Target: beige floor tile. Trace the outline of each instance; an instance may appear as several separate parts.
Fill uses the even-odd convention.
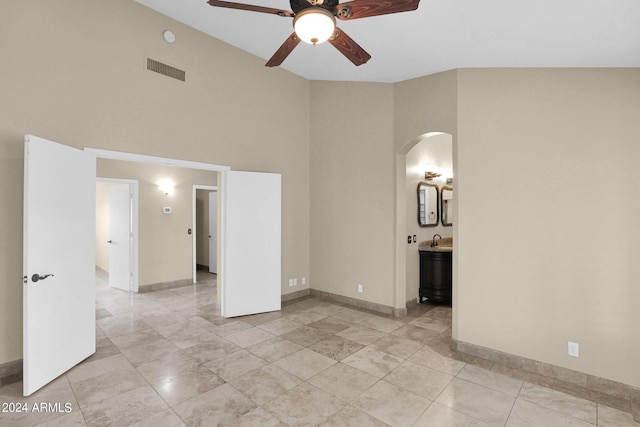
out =
[[[407,360],[384,377],[385,381],[398,386],[418,395],[427,398],[431,400],[435,400],[445,388],[449,385],[453,378],[452,376],[408,361]]]
[[[378,378],[382,378],[402,363],[403,360],[394,356],[374,349],[369,347],[366,347],[341,361],[345,364],[368,373]]]
[[[427,347],[422,348],[407,360],[454,376],[460,372],[465,365],[465,363],[446,357]]]
[[[231,334],[225,337],[229,341],[235,344],[240,347],[245,348],[258,343],[265,341],[274,337],[276,335],[255,327],[248,329],[242,331]]]
[[[517,396],[521,389],[524,381],[519,380],[471,365],[467,365],[458,373],[457,378],[463,379],[489,388],[509,394],[513,396]]]
[[[158,340],[163,338],[158,332],[153,329],[149,328],[127,334],[115,336],[110,338],[110,340],[114,345],[120,349],[129,348],[138,345]]]
[[[291,312],[287,314],[287,318],[303,325],[307,325],[318,321],[323,319],[327,317],[326,315],[311,311],[310,309],[306,309],[303,311],[299,311]],[[285,310],[285,308],[282,309]]]
[[[415,341],[389,334],[369,344],[368,346],[404,359],[407,359],[421,349],[424,345]]]
[[[598,427],[640,427],[640,423],[636,423],[633,419],[632,414],[625,412],[603,405],[597,405],[598,423]]]
[[[84,418],[79,410],[63,415],[62,415],[49,420],[42,423],[37,424],[37,427],[77,427],[86,426]],[[1,416],[0,420],[4,420]]]
[[[380,381],[366,391],[351,404],[366,413],[392,426],[400,427],[412,425],[431,403],[431,401],[384,381]]]
[[[428,344],[432,340],[438,336],[438,332],[416,326],[407,324],[392,332],[392,334],[398,336],[402,337],[424,344]]]
[[[270,339],[248,347],[247,350],[268,362],[274,362],[284,357],[303,349],[303,347],[288,340],[283,339],[279,337],[275,337]]]
[[[436,400],[436,402],[475,418],[479,419],[489,424],[497,426],[504,426],[515,401],[515,397],[463,380],[455,378],[440,395]]]
[[[367,345],[380,338],[386,335],[385,333],[374,329],[358,325],[355,325],[336,334],[337,335],[347,339],[358,343],[363,345]]]
[[[445,331],[451,327],[451,321],[443,321],[432,318],[428,316],[422,316],[408,323],[411,325],[420,327],[428,329],[440,333]]]
[[[597,424],[597,405],[593,402],[575,397],[561,392],[542,387],[525,382],[519,394],[519,398],[535,404],[592,424]]]
[[[229,382],[234,388],[238,390],[258,404],[263,404],[288,391],[300,383],[301,379],[274,365],[267,365],[258,369],[233,379]]]
[[[303,349],[273,363],[273,364],[298,377],[305,380],[326,369],[337,362],[334,360],[308,349]]]
[[[319,426],[321,427],[387,427],[387,424],[367,414],[352,406],[346,406],[326,421]]]
[[[202,328],[198,323],[192,322],[188,320],[184,319],[173,323],[157,326],[153,328],[155,330],[161,335],[166,338],[168,338],[176,336],[180,336],[186,333]]]
[[[127,427],[185,427],[186,425],[175,413],[172,409],[167,409],[140,421],[134,423]]]
[[[324,331],[334,334],[342,331],[354,325],[353,323],[340,319],[333,317],[326,317],[321,320],[308,324],[308,326]]]
[[[415,423],[413,427],[488,427],[491,425],[462,413],[456,411],[451,408],[439,404],[434,402]]]
[[[349,366],[342,363],[338,363],[325,370],[307,380],[307,382],[340,399],[346,402],[351,402],[366,390],[375,384],[378,380],[378,378],[363,371]]]
[[[167,405],[148,384],[141,387],[113,397],[81,409],[88,426],[103,426],[107,425],[122,426],[126,425],[128,426],[152,416],[163,410],[167,409]]]
[[[160,339],[141,344],[123,349],[121,349],[122,354],[128,359],[131,364],[136,365],[146,361],[156,359],[166,354],[180,350],[172,343],[166,339]]]
[[[285,334],[281,335],[282,338],[289,340],[303,347],[307,347],[321,340],[329,338],[332,334],[328,332],[319,330],[319,329],[307,326],[303,326]]]
[[[184,351],[193,357],[193,358],[202,363],[206,363],[223,358],[229,355],[241,350],[242,348],[220,337],[219,337],[214,340],[208,341],[185,349]]]
[[[218,360],[210,362],[205,365],[214,373],[224,380],[229,381],[234,378],[261,367],[267,364],[267,362],[251,353],[245,350],[242,350]]]
[[[229,427],[288,427],[283,423],[279,419],[262,408],[256,408],[241,416],[229,424]]]
[[[323,422],[333,415],[345,406],[345,403],[312,385],[306,383],[302,383],[284,394],[280,395],[263,406],[264,409],[278,417],[283,423],[293,426],[314,426]]]
[[[281,335],[285,333],[289,332],[303,325],[286,317],[280,317],[269,322],[261,324],[257,326],[258,328],[266,331],[274,335]]]
[[[183,350],[206,342],[218,341],[221,337],[209,328],[201,328],[203,327],[169,338],[169,340],[177,347]]]
[[[333,335],[327,339],[319,341],[309,346],[309,349],[338,361],[340,361],[362,349],[365,346],[339,336]]]
[[[180,418],[189,426],[212,426],[229,424],[256,407],[255,403],[227,383],[181,403],[173,408]]]
[[[184,371],[191,370],[202,365],[188,354],[180,350],[161,356],[160,358],[143,362],[136,366],[136,370],[144,377],[148,380],[164,376],[169,376]]]
[[[353,309],[346,307],[342,307],[342,309],[336,312],[333,316],[340,319],[348,321],[354,323],[359,323],[372,316],[372,315],[359,310]]]
[[[147,384],[146,380],[134,369],[128,370],[116,370],[108,372],[104,372],[97,376],[78,381],[71,384],[79,404],[83,408],[103,401],[131,390],[136,389]]]
[[[386,333],[390,333],[405,325],[404,323],[393,319],[375,316],[371,316],[358,323],[359,325],[377,330]]]
[[[212,324],[209,328],[218,335],[223,337],[243,331],[251,328],[254,326],[246,322],[235,320],[223,324],[217,325]]]
[[[181,371],[169,374],[165,374],[149,380],[150,384],[169,406],[174,406],[182,402],[207,391],[222,385],[224,381],[208,369],[202,366],[198,366],[191,369]]]
[[[593,427],[594,425],[547,408],[542,407],[522,399],[517,399],[507,423],[505,427]]]

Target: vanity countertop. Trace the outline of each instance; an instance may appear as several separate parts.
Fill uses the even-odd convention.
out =
[[[426,240],[419,243],[418,248],[419,251],[434,252],[453,252],[453,238],[443,238],[437,240],[437,246],[431,246],[433,240]]]

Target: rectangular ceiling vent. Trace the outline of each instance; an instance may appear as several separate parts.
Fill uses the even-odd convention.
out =
[[[186,73],[185,71],[160,62],[150,58],[147,58],[147,70],[155,72],[184,82],[186,81]]]

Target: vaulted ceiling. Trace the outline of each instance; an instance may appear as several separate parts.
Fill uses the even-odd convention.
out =
[[[338,22],[339,27],[366,50],[373,57],[366,64],[356,67],[327,42],[316,46],[300,43],[281,65],[284,69],[311,80],[394,82],[456,68],[481,67],[640,67],[640,0],[422,0],[416,11]],[[293,31],[291,18],[255,12],[214,7],[207,4],[207,0],[135,0],[152,9],[257,56],[267,61]],[[288,0],[233,0],[237,2],[291,10]]]

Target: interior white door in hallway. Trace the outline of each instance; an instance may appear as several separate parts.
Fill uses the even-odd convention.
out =
[[[96,155],[26,134],[24,170],[23,303],[23,395],[31,394],[95,352],[95,191]]]
[[[217,192],[211,192],[208,194],[209,200],[209,215],[208,222],[209,232],[208,236],[209,252],[209,272],[212,273],[217,274]]]
[[[221,313],[224,318],[280,310],[281,304],[281,179],[280,174],[230,171],[222,174],[223,202],[223,247],[225,251],[222,260],[223,269]]]
[[[132,248],[131,206],[132,194],[131,186],[128,184],[111,184],[109,190],[109,286],[115,288],[130,291],[132,283],[132,262],[131,258]]]

